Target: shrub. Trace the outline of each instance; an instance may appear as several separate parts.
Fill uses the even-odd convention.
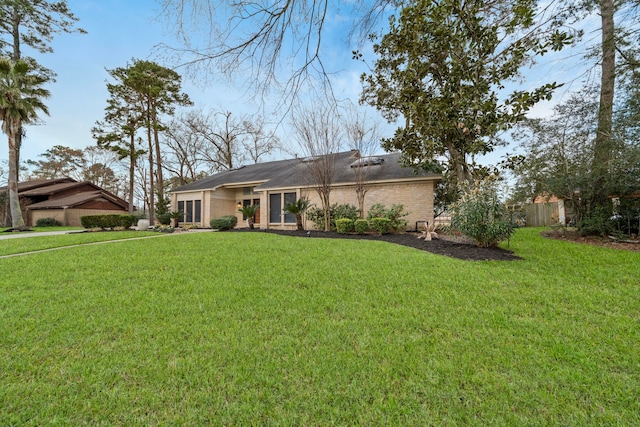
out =
[[[36,221],[35,227],[55,227],[63,225],[58,221],[53,218],[41,218]]]
[[[342,234],[346,234],[352,232],[354,229],[354,222],[352,219],[348,218],[341,218],[336,220],[336,229],[338,233]]]
[[[171,223],[171,213],[169,212],[162,212],[164,213],[160,213],[156,214],[156,220],[162,225],[170,225]]]
[[[237,225],[237,217],[233,215],[224,216],[217,218],[211,219],[210,224],[211,228],[214,229],[221,230],[219,231],[229,230],[233,228]]]
[[[369,224],[367,220],[362,219],[358,219],[354,222],[354,226],[356,233],[361,234],[363,234],[367,232],[369,228]]]
[[[370,221],[374,218],[386,218],[390,220],[389,228],[397,232],[401,232],[406,230],[407,222],[404,218],[410,213],[404,210],[404,206],[394,204],[388,209],[382,204],[374,204],[370,209],[367,215],[367,219]]]
[[[391,220],[387,218],[373,218],[370,220],[371,226],[371,228],[377,231],[380,235],[385,234],[389,232]]]
[[[359,210],[355,206],[347,204],[338,205],[337,203],[330,206],[330,218],[331,230],[336,230],[336,220],[346,218],[350,219],[354,222],[359,217]],[[306,215],[308,220],[312,221],[316,229],[324,230],[324,211],[317,207],[308,208]]]
[[[137,222],[137,218],[135,215],[123,214],[105,214],[103,215],[93,215],[83,216],[80,218],[82,226],[87,229],[102,228],[100,229],[122,227],[126,229],[130,228],[133,224]]]
[[[452,205],[452,213],[451,228],[473,239],[482,247],[489,247],[496,246],[502,241],[508,239],[515,230],[516,226],[506,206],[499,200],[496,178],[488,177],[463,190],[461,198]]]

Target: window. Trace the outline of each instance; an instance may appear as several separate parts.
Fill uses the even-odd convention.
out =
[[[201,200],[195,200],[194,203],[194,222],[200,222],[201,220]]]
[[[285,206],[290,203],[295,203],[297,198],[296,192],[288,192],[284,193],[273,193],[269,195],[269,223],[296,223],[295,215],[283,211]]]
[[[178,201],[178,211],[182,211],[183,215],[180,221],[189,223],[194,222],[201,222],[201,215],[202,207],[201,200],[189,200],[187,201]]]
[[[284,193],[284,199],[283,210],[286,205],[287,205],[291,203],[295,203],[296,201],[296,194],[295,192],[291,192],[289,193]],[[295,215],[287,212],[285,212],[284,218],[284,222],[287,223],[295,223],[296,221]]]
[[[274,223],[281,223],[281,213],[282,209],[281,200],[281,194],[279,193],[269,194],[269,222]]]
[[[186,201],[186,207],[185,218],[185,222],[192,222],[193,220],[193,201]]]

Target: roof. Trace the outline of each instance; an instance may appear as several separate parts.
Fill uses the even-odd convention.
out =
[[[33,188],[27,190],[19,191],[20,196],[24,196],[27,197],[32,196],[36,196],[53,195],[58,192],[71,189],[78,187],[89,186],[94,188],[97,190],[101,190],[99,187],[89,182],[78,182],[74,181],[72,182],[68,182],[56,183],[48,185],[45,185]]]
[[[172,192],[182,192],[212,189],[222,186],[245,185],[255,185],[258,191],[277,188],[308,186],[313,186],[313,183],[305,180],[308,175],[308,165],[301,159],[296,158],[248,165],[235,169],[224,171],[172,190]],[[374,158],[383,160],[378,164],[369,166],[366,172],[366,182],[400,181],[414,179],[440,179],[442,175],[423,172],[416,173],[412,168],[401,167],[399,152],[390,154],[378,155]],[[354,183],[354,170],[351,166],[358,157],[358,151],[348,151],[334,154],[336,163],[333,181],[334,185]]]
[[[58,209],[66,207],[73,207],[98,199],[103,199],[108,201],[125,209],[128,207],[128,204],[121,199],[101,190],[97,190],[95,191],[86,191],[70,195],[63,197],[55,198],[32,204],[28,206],[28,209]]]
[[[18,192],[21,193],[32,189],[44,187],[53,185],[61,183],[74,183],[78,181],[68,177],[64,178],[50,179],[35,179],[22,182],[18,183]],[[0,187],[0,191],[6,191],[8,186]]]

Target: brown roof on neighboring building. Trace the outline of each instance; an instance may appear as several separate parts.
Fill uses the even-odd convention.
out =
[[[55,198],[29,205],[27,209],[58,209],[67,207],[71,208],[97,199],[102,199],[108,201],[125,209],[128,208],[128,203],[121,199],[101,190],[91,192],[87,191],[78,193],[63,197]]]
[[[101,190],[101,188],[89,182],[78,182],[74,181],[72,182],[65,182],[54,184],[49,185],[45,185],[33,188],[26,190],[19,190],[20,196],[36,196],[53,195],[58,192],[65,190],[76,188],[76,187],[89,186],[97,190]]]
[[[74,183],[78,181],[68,177],[64,178],[50,179],[35,179],[22,182],[18,183],[18,192],[28,191],[35,188],[39,188],[53,185],[61,183]],[[0,187],[0,191],[6,191],[8,186]]]

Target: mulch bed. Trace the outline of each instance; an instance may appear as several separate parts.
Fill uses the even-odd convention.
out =
[[[435,239],[430,241],[426,241],[418,238],[420,233],[409,232],[401,234],[387,234],[382,236],[375,234],[339,234],[335,232],[309,231],[252,230],[255,232],[265,232],[288,236],[306,238],[332,238],[362,240],[370,240],[383,241],[409,247],[416,249],[463,260],[489,260],[508,261],[522,259],[509,251],[499,248],[483,248],[469,243],[446,239]],[[246,229],[238,229],[241,230],[250,231]]]

